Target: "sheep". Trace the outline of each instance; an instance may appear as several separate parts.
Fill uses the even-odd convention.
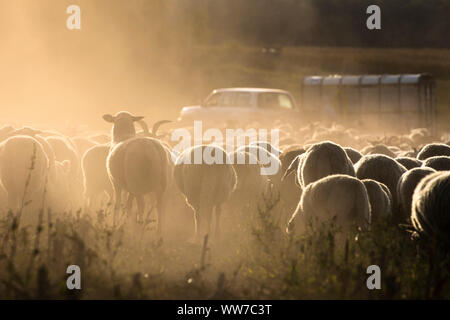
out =
[[[380,154],[385,155],[389,157],[394,158],[396,157],[396,153],[389,149],[389,147],[383,144],[379,144],[372,146],[368,146],[364,148],[361,150],[362,154],[367,155],[376,154]]]
[[[446,171],[450,170],[450,157],[446,156],[433,156],[423,161],[423,163],[422,167],[427,167],[435,169],[437,171]]]
[[[71,141],[67,138],[60,136],[50,136],[46,137],[46,141],[50,144],[53,149],[55,153],[55,160],[61,162],[67,159],[70,163],[70,170],[69,174],[70,184],[70,192],[72,208],[75,209],[81,206],[83,197],[83,180],[82,175],[81,162],[79,157]]]
[[[281,180],[283,175],[281,168],[281,163],[278,157],[268,151],[264,148],[258,146],[252,145],[248,145],[246,146],[242,146],[236,149],[237,152],[247,152],[255,156],[262,167],[262,171],[265,170],[267,175],[272,185],[272,191],[275,195],[279,195],[280,191],[281,184]]]
[[[152,127],[152,130],[150,131],[145,121],[141,120],[137,121],[137,123],[141,126],[142,130],[141,132],[137,133],[137,135],[148,137],[150,137],[160,139],[166,136],[168,134],[158,134],[157,132],[161,125],[172,122],[173,121],[167,120],[163,120],[155,122]]]
[[[41,199],[36,197],[42,196],[47,178],[48,170],[48,158],[43,149],[42,145],[34,138],[27,136],[13,136],[0,143],[0,179],[5,189],[8,193],[8,207],[13,210],[19,210],[23,204],[23,200],[26,202],[32,199]]]
[[[412,169],[413,168],[420,167],[422,166],[422,162],[419,160],[412,157],[403,156],[395,158],[396,161],[402,165],[408,170]]]
[[[284,175],[286,171],[289,167],[294,159],[298,156],[306,152],[306,150],[300,147],[297,147],[286,151],[280,155],[279,159],[281,162],[281,166],[282,174]]]
[[[424,128],[415,128],[417,129],[412,129],[411,132],[408,137],[411,142],[412,140],[412,146],[415,147],[422,145],[426,143],[431,140],[431,135],[428,129]]]
[[[111,138],[108,134],[100,133],[99,134],[95,134],[88,137],[88,139],[93,141],[99,144],[103,144],[110,143],[111,139]]]
[[[106,167],[107,158],[110,151],[110,147],[107,143],[103,145],[97,145],[92,147],[85,152],[82,159],[83,180],[85,204],[86,209],[91,208],[98,208],[98,201],[103,193],[106,193],[110,201],[113,195],[113,190]]]
[[[134,124],[136,121],[140,124],[145,134],[148,134],[148,126],[142,121],[144,117],[140,116],[134,116],[128,112],[122,111],[113,116],[109,114],[103,115],[103,119],[109,123],[113,123],[112,134],[111,148],[107,158],[107,170],[109,178],[113,186],[115,202],[114,207],[114,225],[116,221],[116,217],[121,205],[122,192],[125,191],[129,193],[127,208],[129,213],[131,211],[133,199],[136,198],[137,202],[138,210],[135,220],[139,220],[143,213],[145,204],[144,200],[144,196],[149,193],[155,195],[156,199],[156,206],[158,214],[158,223],[157,228],[158,234],[162,234],[164,212],[167,204],[167,192],[170,181],[171,172],[172,168],[170,163],[171,159],[171,153],[167,151],[165,146],[157,139],[145,137],[136,137],[136,130]],[[162,123],[170,121],[164,120],[155,124],[153,128],[156,135],[156,130]]]
[[[387,156],[379,154],[372,155],[364,155],[355,165],[356,176],[360,179],[373,179],[386,185],[393,196],[393,212],[397,211],[398,204],[396,190],[398,181],[403,173],[407,171],[405,167],[400,164],[393,159]]]
[[[352,163],[350,159],[343,148],[336,144],[329,141],[315,144],[308,149],[303,155],[301,163],[298,168],[297,175],[302,187],[306,187],[310,183],[332,174],[346,174],[351,176],[355,176],[355,171]]]
[[[436,156],[450,156],[450,146],[447,145],[442,143],[431,143],[433,144],[428,144],[423,147],[419,152],[417,155],[417,159],[421,160],[425,160],[431,157]]]
[[[318,180],[307,185],[303,192],[301,199],[296,210],[289,221],[287,229],[287,233],[303,233],[306,229],[307,224],[316,218],[318,222],[324,222],[335,217],[337,224],[348,230],[351,225],[355,224],[360,227],[367,228],[370,224],[371,220],[370,205],[368,194],[363,182],[354,177],[347,175],[338,174],[325,177]]]
[[[0,213],[1,215],[2,211],[6,211],[7,210],[8,198],[8,193],[4,187],[0,179]]]
[[[42,131],[35,129],[34,128],[25,126],[19,129],[17,129],[9,130],[6,138],[9,137],[17,135],[30,136],[34,137],[36,135],[42,133]]]
[[[0,142],[1,142],[9,137],[10,132],[14,131],[15,130],[13,126],[10,125],[6,125],[0,128]]]
[[[239,207],[245,211],[249,208],[253,210],[253,209],[257,208],[252,206],[253,204],[258,205],[260,199],[262,199],[270,189],[270,181],[267,176],[261,174],[261,167],[255,156],[247,152],[240,151],[236,151],[229,154],[228,156],[232,162],[237,178],[236,187],[229,200],[233,207]]]
[[[185,197],[187,202],[192,208],[194,212],[195,226],[195,239],[198,240],[210,232],[213,207],[214,208],[216,217],[215,224],[215,234],[218,238],[220,230],[220,217],[222,204],[229,199],[236,187],[237,181],[236,171],[226,153],[222,148],[215,146],[206,146],[198,145],[183,151],[177,160],[174,171],[174,176],[178,187]],[[196,152],[203,154],[211,154],[215,159],[219,159],[222,164],[219,164],[215,161],[209,164],[204,162],[200,164],[194,164],[193,159]],[[185,163],[188,158],[191,164]]]
[[[145,117],[141,116],[134,116],[128,112],[122,111],[113,116],[109,114],[103,115],[103,119],[109,123],[113,123],[112,132],[111,137],[112,135],[112,142],[111,140],[113,146],[119,143],[128,139],[136,137],[136,132],[135,128],[134,123],[140,121]]]
[[[53,165],[49,170],[48,179],[47,195],[48,201],[48,205],[52,210],[54,212],[59,213],[63,213],[67,209],[70,202],[67,198],[67,195],[70,194],[71,189],[70,184],[71,184],[70,177],[70,163],[67,159],[61,162],[55,161]]]
[[[450,245],[450,217],[449,212],[450,202],[450,171],[438,172],[430,175],[424,178],[415,189],[412,202],[411,220],[414,227],[419,235],[424,235],[430,238],[434,238],[444,242],[446,246]]]
[[[122,192],[125,191],[129,193],[129,197],[127,206],[128,212],[130,212],[133,198],[137,200],[138,211],[134,221],[139,221],[145,209],[144,196],[150,194],[155,195],[158,218],[157,233],[162,234],[164,214],[167,202],[167,192],[171,177],[170,155],[166,151],[165,147],[157,139],[144,137],[135,137],[119,143],[112,148],[107,158],[107,171],[114,190],[115,205],[114,208],[114,223],[121,203]]]
[[[40,143],[48,159],[48,166],[47,201],[47,205],[55,212],[61,212],[65,210],[66,206],[69,201],[66,201],[67,197],[71,192],[69,181],[71,177],[69,176],[70,174],[71,163],[67,160],[61,161],[57,161],[54,149],[46,139],[39,135],[43,132],[30,127],[23,127],[23,128],[10,131],[10,136],[23,135],[32,137]]]
[[[348,157],[349,157],[353,164],[355,164],[362,156],[362,154],[358,151],[350,147],[345,147],[344,149]]]
[[[403,173],[398,182],[397,187],[397,197],[399,201],[399,209],[401,216],[401,220],[405,221],[410,218],[411,210],[412,199],[414,191],[416,187],[423,178],[427,176],[436,172],[434,169],[428,168],[414,168]]]
[[[368,194],[371,210],[371,216],[372,222],[377,221],[390,217],[392,213],[392,196],[389,190],[386,185],[377,181],[370,179],[361,180],[366,188]]]
[[[92,147],[96,145],[98,145],[98,143],[88,138],[80,137],[74,137],[70,139],[72,141],[74,145],[76,150],[79,157],[82,158],[86,151]]]
[[[266,141],[255,141],[248,144],[251,146],[257,146],[262,148],[269,152],[277,157],[279,157],[282,153],[280,150],[268,142]]]
[[[24,128],[17,129],[13,129],[8,131],[8,137],[17,136],[29,136],[34,138],[39,141],[39,142],[43,148],[48,158],[49,162],[49,167],[52,168],[56,159],[55,153],[52,147],[46,140],[46,139],[41,136],[42,132],[41,130],[37,130],[33,128],[29,127],[22,127]]]
[[[282,220],[284,220],[284,216],[288,213],[294,211],[297,205],[301,195],[302,189],[300,184],[297,180],[297,176],[296,174],[300,160],[300,156],[304,154],[305,150],[302,148],[298,148],[291,150],[284,153],[280,156],[282,171],[283,175],[281,179],[280,190],[280,200],[282,208]],[[288,221],[280,221],[285,224]]]
[[[84,189],[85,205],[86,209],[91,207],[95,208],[98,207],[98,201],[103,192],[107,195],[109,200],[111,200],[113,196],[113,190],[106,167],[106,163],[110,148],[110,144],[98,144],[90,139],[84,139],[93,143],[93,146],[89,148],[83,153],[82,158],[83,183]],[[160,121],[155,124],[151,133],[148,131],[148,127],[143,120],[136,120],[144,129],[142,135],[146,134],[156,136],[156,132],[159,126],[164,123],[169,121]],[[77,137],[71,140],[77,145]]]

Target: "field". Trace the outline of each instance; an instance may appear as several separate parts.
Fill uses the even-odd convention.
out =
[[[450,299],[450,228],[448,195],[450,171],[450,48],[448,40],[450,0],[375,1],[380,10],[382,28],[371,29],[367,22],[378,17],[367,12],[371,1],[283,0],[77,0],[1,1],[0,10],[0,88],[0,300],[35,299]],[[243,129],[238,135],[246,140],[243,148],[214,149],[214,155],[222,159],[258,149],[257,164],[239,166],[229,163],[188,166],[177,162],[189,148],[171,137],[180,128],[195,138],[195,123],[177,121],[183,107],[201,105],[214,89],[232,87],[278,88],[290,91],[300,106],[303,77],[317,75],[419,74],[430,73],[436,81],[437,128],[418,128],[412,112],[395,119],[394,113],[374,114],[365,98],[377,95],[374,89],[356,99],[340,89],[324,98],[323,111],[287,113],[284,96],[271,93],[252,100],[264,101],[265,106],[249,116],[206,123],[202,128],[222,133],[229,129]],[[263,137],[257,146],[250,146],[244,130],[278,130],[277,153]],[[256,173],[264,167],[262,154],[282,169],[269,177]],[[342,101],[360,101],[365,114],[353,112]],[[77,273],[72,274],[73,267],[81,272],[81,289],[70,288]],[[410,186],[399,183],[406,173],[411,173]],[[229,146],[223,138],[212,137],[224,148]],[[272,109],[269,117],[264,118],[264,107]],[[272,116],[282,109],[287,117]],[[365,160],[373,165],[363,173]],[[371,275],[372,266],[379,267],[379,273]],[[380,286],[372,287],[379,274]],[[429,124],[429,114],[420,113]],[[431,153],[420,159],[422,150]]]
[[[174,193],[172,206],[166,217],[168,228],[161,238],[156,231],[156,216],[151,207],[146,210],[144,222],[137,225],[130,216],[123,216],[118,226],[112,227],[112,204],[107,201],[97,210],[80,209],[64,212],[55,212],[51,208],[39,209],[45,198],[29,202],[24,195],[19,211],[3,211],[0,223],[0,299],[56,298],[61,299],[330,299],[450,299],[450,258],[448,248],[438,241],[430,241],[413,233],[409,222],[395,223],[389,219],[375,221],[369,230],[358,228],[345,232],[332,220],[322,225],[310,226],[302,236],[286,235],[286,221],[292,213],[280,200],[280,193],[267,194],[256,207],[253,197],[240,205],[225,205],[222,215],[222,231],[219,237],[211,235],[197,242],[191,240],[193,228],[193,214]],[[78,265],[81,270],[81,290],[67,290],[66,283],[67,277],[66,270],[69,265]],[[328,132],[328,139],[337,140],[343,144],[365,144],[374,137],[358,138],[335,130]],[[369,290],[366,283],[369,276],[366,269],[371,265],[378,265],[381,270],[381,290]],[[302,135],[291,135],[301,143],[307,143],[304,130]],[[430,136],[428,141],[439,141]]]

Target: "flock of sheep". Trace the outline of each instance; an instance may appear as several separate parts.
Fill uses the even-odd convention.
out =
[[[219,235],[221,213],[228,214],[238,211],[243,215],[261,206],[268,195],[279,195],[279,201],[275,213],[287,233],[302,233],[311,220],[325,221],[333,218],[345,229],[355,225],[366,229],[378,220],[388,220],[394,223],[411,223],[418,234],[428,237],[435,237],[450,245],[450,137],[445,135],[440,138],[432,137],[427,129],[413,129],[409,134],[379,137],[336,125],[327,128],[317,123],[298,128],[289,124],[275,122],[270,125],[280,130],[279,147],[262,141],[239,147],[227,153],[224,145],[198,145],[184,150],[179,154],[174,150],[168,134],[158,135],[157,131],[166,121],[156,122],[151,132],[143,119],[126,112],[120,112],[114,116],[104,114],[103,119],[112,124],[112,135],[104,134],[69,136],[53,131],[38,130],[30,127],[17,128],[7,125],[0,128],[0,212],[20,212],[32,217],[34,212],[43,209],[50,209],[54,212],[75,212],[79,210],[88,214],[100,209],[107,203],[113,202],[112,223],[117,224],[123,216],[137,224],[144,221],[149,205],[157,210],[157,234],[165,234],[173,218],[188,221],[184,226],[198,240],[210,232],[214,224],[214,235]],[[224,160],[219,164],[185,164],[180,159],[192,156],[199,149]],[[279,162],[279,172],[270,176],[261,175],[262,158]],[[228,160],[245,157],[245,165]],[[262,126],[257,123],[249,123],[248,128]],[[139,124],[143,131],[136,132],[135,124]],[[173,211],[180,211],[181,215],[172,215]]]

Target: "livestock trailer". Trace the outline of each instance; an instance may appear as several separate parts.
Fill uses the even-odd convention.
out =
[[[429,128],[433,133],[435,132],[436,112],[435,81],[431,74],[422,74],[380,75],[343,75],[321,76],[310,76],[303,78],[301,89],[301,110],[308,118],[329,121],[350,122],[357,123],[365,128],[377,130],[381,128],[391,131],[405,131],[412,128],[423,127]]]

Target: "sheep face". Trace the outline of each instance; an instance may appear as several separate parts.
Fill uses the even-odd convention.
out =
[[[122,111],[113,116],[109,114],[105,114],[103,117],[104,120],[108,122],[113,123],[112,133],[113,139],[113,143],[117,143],[128,139],[134,137],[136,133],[134,125],[134,122],[142,120],[145,117],[139,116],[134,116],[127,112]]]

